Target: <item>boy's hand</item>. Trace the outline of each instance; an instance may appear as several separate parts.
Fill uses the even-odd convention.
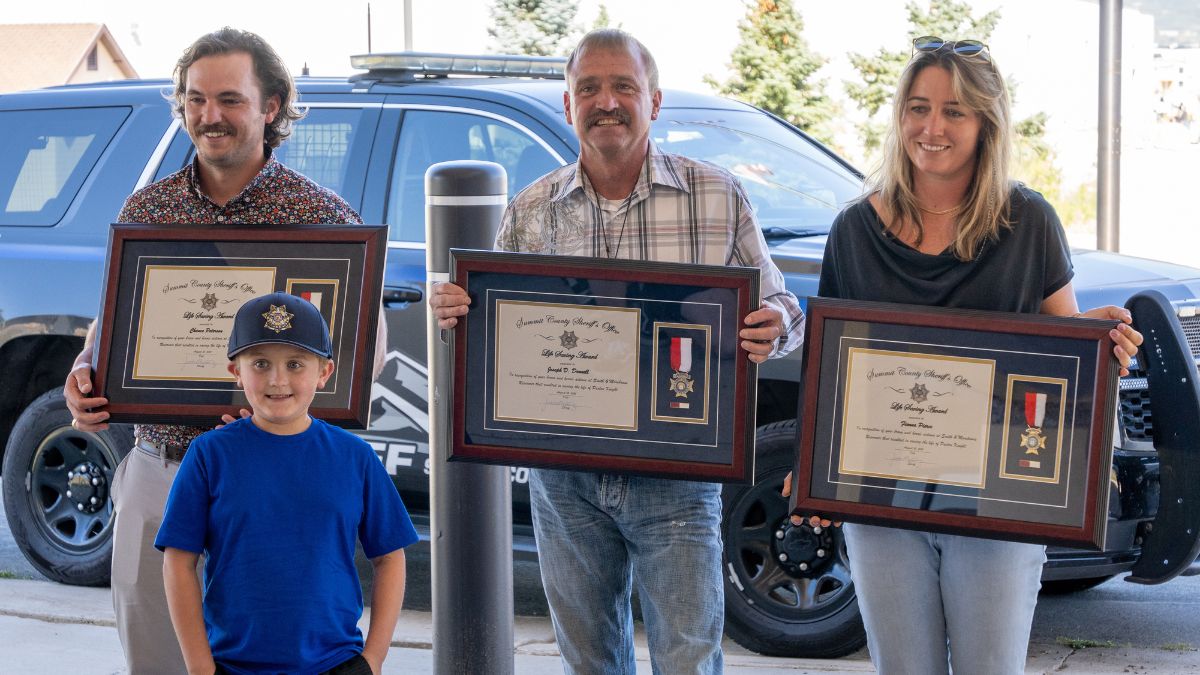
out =
[[[216,425],[213,429],[220,429],[236,420],[233,416],[227,413],[221,416],[221,424]],[[249,410],[244,408],[239,410],[240,417],[244,419],[252,416],[252,412]]]

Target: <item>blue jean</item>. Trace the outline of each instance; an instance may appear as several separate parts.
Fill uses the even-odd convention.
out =
[[[952,671],[959,674],[1018,675],[1024,673],[1030,631],[1045,557],[1045,546],[852,524],[844,526],[853,580],[866,629],[871,658],[880,675],[940,675]]]
[[[532,470],[530,478],[531,501],[541,572],[566,675],[635,675],[631,597],[632,583],[636,582],[647,633],[653,673],[712,674],[723,671],[722,642],[724,612],[721,560],[721,487],[716,484],[578,472]]]

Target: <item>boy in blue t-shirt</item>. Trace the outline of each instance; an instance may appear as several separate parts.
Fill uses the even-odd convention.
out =
[[[164,552],[164,576],[170,614],[189,672],[379,674],[402,603],[405,581],[404,548],[418,538],[395,487],[371,447],[356,436],[307,415],[312,400],[334,371],[329,331],[318,310],[308,301],[281,292],[251,299],[238,310],[229,344],[230,371],[244,390],[253,414],[193,440],[171,489],[155,546]],[[356,624],[364,609],[354,560],[356,538],[376,570],[370,624],[365,643]],[[200,552],[206,553],[203,601],[195,570]]]

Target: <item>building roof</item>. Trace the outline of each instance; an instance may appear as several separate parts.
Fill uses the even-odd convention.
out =
[[[137,78],[137,74],[105,25],[93,23],[71,24],[0,24],[0,62],[5,66],[0,71],[0,91],[16,91],[65,84],[83,63],[94,46],[101,43],[125,78]]]

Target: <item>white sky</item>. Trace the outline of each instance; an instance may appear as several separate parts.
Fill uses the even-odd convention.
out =
[[[202,4],[166,6],[159,0],[9,0],[0,16],[2,22],[101,22],[107,25],[141,77],[166,77],[183,48],[201,34],[228,24],[257,32],[270,42],[297,73],[306,62],[315,76],[351,74],[348,55],[367,52],[366,0],[350,0],[328,3],[278,1],[266,3],[243,0],[208,0]],[[1041,110],[1050,113],[1049,134],[1068,182],[1080,182],[1094,174],[1095,145],[1098,17],[1096,5],[1082,0],[969,0],[978,14],[1001,6],[1002,20],[989,42],[1003,71],[1018,82],[1017,116]],[[702,77],[710,74],[724,80],[729,55],[738,40],[737,25],[746,12],[743,0],[605,0],[611,20],[646,43],[659,62],[664,87],[708,91]],[[898,0],[794,1],[806,25],[805,36],[813,48],[831,61],[823,72],[835,97],[841,96],[841,83],[854,75],[847,58],[848,52],[873,53],[880,48],[904,48],[907,30],[904,4]],[[487,43],[488,0],[413,0],[414,50],[481,54]],[[1127,103],[1125,138],[1137,138],[1136,126],[1146,122],[1153,91],[1132,75],[1131,68],[1147,75],[1153,44],[1153,19],[1127,11],[1124,92]],[[374,52],[403,50],[403,1],[377,0],[371,4]],[[839,126],[839,144],[855,159],[854,105],[847,104]],[[590,26],[597,14],[600,0],[580,0],[577,20]]]
[[[366,52],[366,0],[342,0],[333,2],[218,0],[182,5],[146,0],[5,0],[0,20],[5,23],[40,22],[105,22],[141,77],[166,77],[183,48],[200,35],[228,24],[264,35],[297,73],[306,61],[314,75],[350,75],[349,55]],[[1055,150],[1067,186],[1095,179],[1099,17],[1096,3],[1085,0],[968,0],[978,15],[1000,6],[1003,18],[989,41],[991,52],[1003,72],[1018,83],[1015,114],[1020,118],[1041,110],[1049,114],[1047,139]],[[1179,231],[1200,233],[1200,228],[1177,228],[1168,237],[1166,229],[1192,210],[1186,201],[1200,149],[1187,141],[1180,126],[1154,124],[1155,88],[1153,17],[1126,9],[1124,16],[1122,154],[1125,189],[1122,196],[1122,251],[1194,265],[1199,233],[1195,245],[1163,244],[1179,239]],[[708,73],[723,80],[729,56],[738,39],[737,25],[745,13],[747,0],[605,0],[612,22],[640,38],[657,57],[664,87],[708,91],[702,79]],[[854,76],[847,53],[906,48],[907,29],[904,3],[899,0],[793,0],[805,23],[805,39],[830,62],[822,72],[832,96],[844,99],[841,82]],[[488,0],[414,0],[414,50],[480,54],[487,44]],[[374,51],[403,50],[403,0],[377,0],[371,4]],[[854,105],[846,102],[836,143],[858,164]],[[578,21],[589,26],[596,18],[600,0],[579,0]],[[1090,246],[1086,231],[1076,243]],[[1195,73],[1187,73],[1189,83],[1200,79]]]

